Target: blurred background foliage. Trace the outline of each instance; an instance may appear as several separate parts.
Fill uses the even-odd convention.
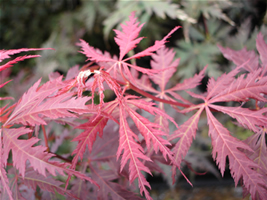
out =
[[[181,0],[66,0],[2,0],[0,7],[0,49],[13,49],[27,47],[50,47],[56,50],[42,52],[42,58],[38,59],[37,68],[33,71],[45,77],[54,70],[59,70],[64,73],[75,64],[83,64],[85,60],[84,56],[78,53],[78,49],[75,45],[81,37],[91,45],[114,54],[118,54],[118,48],[113,39],[114,35],[112,29],[119,28],[119,24],[127,20],[130,13],[134,10],[141,23],[145,23],[141,35],[146,37],[138,47],[137,51],[147,47],[163,37],[175,26],[179,25],[183,27],[172,36],[167,46],[174,47],[177,52],[177,57],[182,57],[176,78],[182,79],[190,77],[208,64],[208,75],[216,77],[227,70],[227,63],[222,57],[216,44],[236,49],[240,49],[246,46],[250,49],[255,49],[255,36],[260,30],[266,37],[267,31],[267,19],[266,10],[267,4],[265,0],[256,0],[252,1],[242,0],[197,0],[191,1]]]

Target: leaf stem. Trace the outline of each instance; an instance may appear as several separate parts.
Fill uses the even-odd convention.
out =
[[[45,128],[44,125],[41,125],[43,132],[45,143],[45,144],[47,148],[47,150],[45,151],[50,152],[50,147],[49,149],[48,141]]]
[[[209,35],[209,30],[207,24],[206,19],[204,15],[202,15],[203,19],[203,23],[205,32],[205,37],[206,39],[209,38],[210,34]]]
[[[167,104],[178,106],[186,108],[190,107],[190,105],[181,103],[179,102],[170,101],[168,100],[159,98],[146,92],[142,90],[141,90],[129,82],[128,84],[130,89],[131,89],[142,95],[152,99],[156,101],[161,102]]]
[[[51,152],[54,156],[55,157],[56,157],[66,162],[71,163],[72,163],[72,161],[57,154],[49,151],[50,154]]]
[[[156,101],[171,105],[178,106],[186,108],[190,107],[191,105],[181,103],[167,100],[159,98],[146,92],[142,90],[141,90],[135,86],[129,81],[126,78],[123,74],[121,69],[120,67],[120,72],[122,76],[122,77],[125,81],[127,83],[124,83],[118,80],[116,80],[119,84],[127,86],[127,88],[131,89],[140,94],[148,98],[150,98]]]

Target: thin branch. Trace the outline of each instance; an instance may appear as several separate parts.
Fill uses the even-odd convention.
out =
[[[45,128],[44,125],[41,125],[43,132],[45,143],[45,144],[47,148],[47,150],[45,151],[50,152],[50,147],[49,149],[48,141]]]

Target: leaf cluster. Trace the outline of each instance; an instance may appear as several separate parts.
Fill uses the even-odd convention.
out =
[[[155,171],[163,173],[159,163],[171,166],[173,182],[175,182],[177,169],[192,186],[192,184],[182,172],[181,163],[186,162],[185,157],[196,135],[201,115],[205,113],[208,130],[208,134],[212,142],[212,156],[223,177],[228,158],[231,173],[236,185],[241,181],[245,195],[250,194],[253,199],[264,199],[267,194],[266,170],[266,145],[265,140],[267,120],[266,96],[267,92],[267,46],[261,33],[257,34],[256,44],[259,56],[255,52],[244,49],[237,51],[219,46],[220,50],[226,58],[238,65],[228,73],[224,73],[216,79],[212,76],[208,81],[207,92],[203,93],[196,92],[195,88],[199,85],[207,70],[206,66],[198,73],[191,77],[173,85],[169,84],[171,78],[177,70],[180,60],[175,58],[175,52],[164,45],[168,39],[179,27],[174,27],[162,40],[156,40],[154,44],[143,51],[130,54],[144,38],[138,36],[144,24],[138,22],[134,12],[132,12],[125,24],[121,24],[121,29],[115,29],[115,41],[119,48],[119,56],[113,56],[94,47],[81,39],[78,45],[89,62],[80,69],[76,66],[70,69],[66,77],[56,73],[51,74],[48,81],[40,86],[41,79],[35,82],[16,103],[1,107],[0,152],[0,166],[1,194],[3,199],[25,198],[41,195],[40,199],[51,198],[57,193],[75,199],[85,199],[89,197],[95,199],[141,199],[134,191],[133,182],[136,180],[141,195],[148,199],[152,199],[149,192],[150,185],[144,174],[151,174]],[[255,133],[243,142],[233,136],[216,117],[217,112],[226,114],[235,120],[238,125]],[[177,115],[191,114],[188,120],[180,124],[165,111],[165,105],[170,105]],[[63,124],[66,129],[61,135],[47,134],[46,127],[53,123]],[[48,49],[0,50],[0,61],[10,59],[10,55],[22,52]],[[19,61],[39,56],[27,55],[12,59],[0,66],[0,71],[4,71]],[[151,68],[144,68],[136,64],[136,59],[151,56]],[[64,140],[72,142],[72,148],[69,155],[60,154],[59,146],[66,144]],[[114,93],[115,98],[109,101],[104,101],[106,89]],[[221,102],[238,102],[239,106],[227,106]],[[185,99],[180,92],[186,92],[191,98]],[[170,124],[176,127],[174,133],[169,130]],[[12,97],[1,97],[1,101],[10,99]],[[0,84],[1,88],[7,84],[9,80]],[[129,94],[130,89],[139,95]],[[246,107],[250,101],[254,107]],[[72,128],[83,131],[72,132]],[[35,194],[38,185],[40,192]],[[54,178],[59,176],[61,181]],[[65,188],[61,187],[65,181]]]

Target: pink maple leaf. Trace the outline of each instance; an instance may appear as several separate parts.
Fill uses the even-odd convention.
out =
[[[68,194],[66,195],[70,196],[74,198],[77,198],[67,190],[61,187],[60,186],[64,184],[63,182],[56,180],[51,177],[46,177],[37,173],[36,171],[31,168],[28,168],[25,173],[25,175],[23,178],[23,182],[25,185],[35,190],[36,190],[36,187],[39,186],[41,190],[46,191],[53,193],[57,192],[58,193],[62,195]],[[18,178],[22,178],[22,177],[20,177]]]
[[[267,113],[267,108],[265,108],[258,110],[253,111],[247,108],[237,107],[227,107],[214,105],[210,105],[210,107],[214,109],[222,112],[225,113],[234,118],[239,122],[239,124],[255,132],[258,132],[260,127],[266,126],[267,122],[267,119],[265,115],[263,115],[263,113]]]
[[[21,48],[21,49],[5,50],[0,50],[0,62],[1,62],[6,59],[9,58],[11,57],[8,55],[12,55],[22,52],[32,51],[43,50],[48,50],[53,48]]]
[[[248,150],[249,151],[254,151],[247,145],[239,141],[230,135],[227,129],[223,127],[221,123],[219,123],[217,119],[211,113],[209,108],[206,108],[207,115],[209,127],[209,134],[212,139],[213,152],[212,150],[213,159],[215,159],[220,168],[222,176],[224,174],[224,170],[226,165],[226,157],[228,157],[230,165],[231,174],[235,181],[235,185],[237,185],[238,181],[242,178],[244,185],[248,189],[252,196],[256,196],[256,193],[260,193],[261,198],[264,199],[266,192],[262,193],[263,190],[260,188],[265,184],[263,180],[261,175],[254,170],[258,168],[258,164],[252,162],[246,155],[239,150],[240,149]]]
[[[256,44],[258,52],[259,52],[261,61],[262,61],[262,66],[263,70],[262,75],[266,75],[265,74],[267,70],[267,45],[264,40],[262,33],[259,33],[257,36]]]
[[[180,138],[178,142],[176,143],[174,148],[173,149],[174,153],[174,157],[173,159],[178,166],[180,166],[181,163],[183,158],[185,157],[191,145],[192,141],[195,137],[198,126],[199,119],[201,114],[203,110],[203,108],[201,108],[190,118],[183,124],[181,125],[179,129],[176,130],[173,134],[168,137],[168,140],[172,140],[176,138]],[[173,181],[175,180],[176,170],[177,166],[175,164],[172,168],[172,175]]]
[[[74,175],[78,177],[89,181],[95,183],[92,179],[78,172],[68,168],[69,165],[66,163],[61,163],[54,161],[49,161],[53,154],[46,152],[46,147],[40,146],[32,146],[40,140],[33,137],[27,140],[17,139],[22,135],[32,132],[32,130],[23,127],[15,129],[2,129],[3,131],[4,150],[3,155],[4,166],[6,166],[7,162],[8,155],[10,150],[12,150],[12,154],[13,162],[14,166],[18,169],[22,177],[26,176],[25,175],[25,169],[26,161],[28,160],[35,171],[37,171],[44,176],[46,176],[46,170],[55,177],[57,172],[62,175],[64,175],[64,171],[70,175]]]
[[[223,53],[224,57],[234,62],[237,66],[241,65],[247,61],[249,62],[243,67],[246,71],[252,72],[258,69],[258,57],[255,53],[254,51],[247,51],[245,47],[244,49],[237,51],[233,50],[229,48],[223,48],[222,46],[218,45],[219,48],[222,53]]]
[[[8,179],[6,174],[6,170],[4,168],[4,161],[5,161],[3,157],[2,138],[1,140],[2,134],[2,129],[0,129],[0,177],[3,189],[2,192],[4,193],[6,192],[8,197],[11,199],[12,199],[12,193],[8,185]]]
[[[60,78],[50,81],[43,85],[39,88],[38,87],[41,81],[41,79],[40,79],[25,93],[23,95],[17,104],[8,120],[6,121],[5,125],[9,125],[13,124],[17,117],[18,117],[25,112],[26,112],[30,109],[35,108],[46,98],[53,93],[62,87],[63,87],[61,80],[62,77],[58,77]],[[19,121],[16,122],[19,123]]]
[[[132,64],[130,64],[126,61],[131,59],[143,57],[152,55],[156,51],[162,47],[166,43],[169,36],[180,27],[176,27],[160,41],[156,41],[154,45],[141,52],[134,55],[128,58],[124,59],[123,58],[129,51],[136,47],[142,38],[137,38],[142,26],[142,25],[138,26],[139,24],[134,16],[134,13],[132,13],[129,18],[129,20],[126,25],[122,25],[122,31],[114,30],[117,35],[115,38],[116,43],[119,45],[120,51],[120,55],[119,59],[112,58],[106,54],[104,54],[99,50],[92,47],[89,44],[82,40],[78,45],[82,47],[82,53],[86,55],[90,60],[103,63],[104,62],[112,63],[108,69],[105,67],[107,72],[114,70],[114,74],[119,73],[123,76],[126,75],[133,83],[134,81],[128,67],[133,68],[140,72],[150,74],[157,73],[162,70],[153,70],[142,68]]]
[[[154,69],[160,70],[161,69],[166,69],[159,74],[151,75],[150,77],[152,81],[160,86],[161,91],[164,91],[167,83],[174,73],[179,64],[180,59],[177,59],[173,60],[175,55],[175,51],[174,53],[172,49],[165,48],[167,47],[161,47],[156,53],[152,55],[151,66]]]
[[[196,128],[192,123],[204,108],[206,110],[209,128],[209,134],[212,140],[213,151],[212,152],[213,158],[219,166],[222,176],[224,173],[226,162],[226,157],[228,157],[232,176],[237,184],[239,180],[243,181],[244,187],[248,190],[254,199],[258,195],[264,197],[266,193],[264,186],[263,176],[255,169],[259,169],[259,165],[248,158],[246,154],[254,152],[249,146],[230,135],[229,131],[215,118],[211,112],[211,109],[223,112],[236,119],[241,125],[254,131],[257,133],[262,127],[266,125],[266,109],[256,110],[252,110],[240,107],[227,107],[215,105],[213,103],[233,101],[246,102],[252,99],[267,102],[263,95],[267,93],[266,81],[267,81],[266,77],[259,77],[263,70],[262,68],[247,74],[243,74],[236,78],[235,75],[250,61],[246,61],[227,74],[224,74],[215,81],[212,77],[209,82],[206,95],[200,95],[192,92],[188,92],[192,97],[204,100],[204,103],[197,105],[192,105],[181,112],[186,113],[198,109],[200,110],[187,121],[182,126],[185,130],[190,130],[189,135],[190,136],[178,135],[180,139],[174,151],[184,155],[184,148],[188,148],[189,145],[181,146],[180,140],[182,140],[195,134]],[[170,137],[173,139],[177,136],[175,135]]]
[[[144,191],[146,198],[151,200],[152,199],[149,194],[146,188],[146,187],[150,188],[150,186],[141,171],[147,172],[147,173],[151,174],[150,170],[138,159],[141,159],[145,161],[151,161],[148,157],[144,155],[144,151],[143,148],[134,140],[138,140],[137,136],[135,135],[129,127],[128,123],[125,116],[126,116],[125,112],[125,106],[127,107],[128,106],[124,104],[126,103],[121,102],[120,107],[120,127],[119,134],[120,132],[119,147],[117,153],[117,157],[118,159],[122,153],[121,164],[121,170],[123,169],[126,164],[128,160],[130,160],[129,167],[129,181],[132,183],[138,177],[138,181],[141,195]]]
[[[234,101],[245,102],[249,100],[249,98],[252,98],[260,101],[264,101],[265,103],[266,99],[260,94],[267,94],[266,83],[267,85],[267,78],[266,76],[258,80],[258,78],[262,70],[263,69],[259,69],[249,74],[248,74],[246,78],[244,74],[243,74],[232,82],[231,84],[227,85],[225,85],[223,91],[221,87],[220,93],[211,98],[210,103],[219,102],[226,101],[224,102]]]
[[[119,60],[122,60],[125,55],[131,50],[135,48],[137,44],[139,44],[143,37],[137,38],[141,29],[144,24],[139,25],[139,22],[136,22],[135,14],[133,11],[129,17],[129,21],[126,22],[126,25],[122,24],[121,23],[122,31],[122,32],[118,30],[114,30],[117,35],[115,38],[115,41],[118,45],[120,49],[120,55]]]
[[[115,181],[118,177],[116,173],[115,174],[113,170],[100,170],[92,166],[90,166],[91,171],[92,169],[93,178],[100,186],[100,190],[97,191],[97,194],[98,198],[105,198],[110,195],[112,199],[120,200],[133,199],[140,200],[142,199],[132,192],[129,191],[124,187],[115,182],[113,182],[114,179]]]
[[[72,154],[76,154],[72,161],[72,166],[70,167],[75,168],[76,165],[80,156],[81,161],[84,153],[87,145],[90,152],[92,149],[94,143],[96,139],[97,134],[98,132],[100,137],[102,137],[103,133],[103,129],[104,129],[108,121],[108,119],[113,111],[118,105],[117,102],[111,102],[106,104],[105,104],[103,108],[102,109],[101,115],[95,115],[90,118],[89,118],[88,122],[85,123],[77,127],[78,128],[86,130],[80,134],[71,141],[77,141],[79,142],[75,150],[74,150]]]

